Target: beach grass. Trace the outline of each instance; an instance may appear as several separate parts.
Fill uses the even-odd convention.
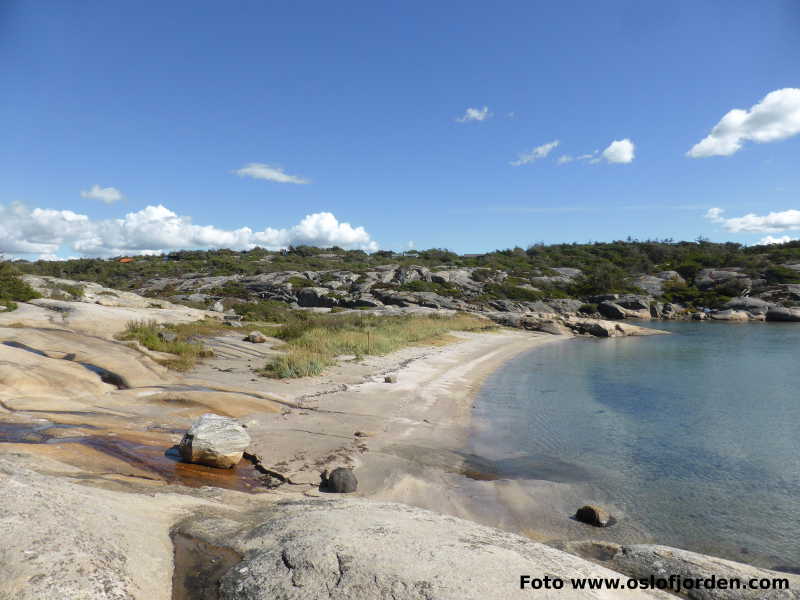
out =
[[[226,329],[221,322],[210,319],[180,324],[161,325],[155,321],[133,321],[128,323],[125,330],[117,338],[124,341],[136,341],[149,350],[173,354],[175,358],[159,360],[160,364],[177,371],[188,371],[202,358],[212,356],[214,352],[193,338],[199,336],[216,334]],[[160,335],[168,332],[174,334],[176,339],[165,339]]]
[[[418,344],[440,344],[452,340],[447,333],[454,331],[485,331],[497,327],[486,318],[459,312],[451,316],[432,315],[416,316],[411,315],[381,316],[359,313],[316,315],[305,313],[302,317],[293,319],[274,332],[274,336],[284,341],[285,353],[273,359],[260,371],[262,375],[275,378],[292,378],[319,375],[327,368],[336,364],[336,357],[342,355],[353,355],[358,358],[368,355],[384,355],[408,346]]]

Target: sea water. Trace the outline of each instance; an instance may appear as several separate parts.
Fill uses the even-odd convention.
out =
[[[476,421],[490,424],[473,431],[470,451],[503,466],[499,476],[520,479],[557,479],[560,469],[581,477],[659,543],[767,566],[796,568],[800,563],[800,323],[763,323],[657,322],[649,325],[671,331],[671,335],[606,339],[578,339],[546,345],[511,360],[487,379],[475,402]],[[540,469],[545,464],[552,464],[551,473]]]

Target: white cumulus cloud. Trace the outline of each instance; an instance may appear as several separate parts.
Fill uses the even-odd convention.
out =
[[[727,231],[747,233],[777,233],[795,230],[800,230],[800,210],[792,209],[780,212],[771,212],[766,215],[759,215],[750,213],[740,217],[730,218],[725,218],[723,208],[712,208],[707,211],[705,218],[724,227]]]
[[[107,204],[112,204],[121,200],[125,197],[118,188],[110,187],[103,188],[96,184],[88,190],[83,190],[79,193],[83,197],[89,199],[99,200]]]
[[[769,235],[759,240],[759,245],[773,245],[782,244],[797,240],[797,238],[793,238],[787,235],[779,237],[774,237]]]
[[[692,147],[687,154],[689,157],[696,158],[731,155],[740,150],[744,142],[751,141],[762,143],[776,141],[800,134],[800,88],[785,88],[770,92],[758,103],[748,110],[734,109],[728,112],[711,131],[709,135]]]
[[[606,149],[602,151],[602,156],[608,163],[617,164],[624,164],[631,163],[635,157],[635,145],[630,139],[626,138],[625,139],[612,141]]]
[[[259,246],[271,249],[285,248],[290,245],[337,246],[352,249],[377,250],[378,246],[365,229],[341,222],[330,212],[309,214],[293,227],[278,229],[268,227],[260,231],[254,231],[248,227],[231,230],[221,229],[211,225],[195,225],[189,216],[181,216],[161,205],[151,206],[116,219],[95,220],[68,210],[34,209],[16,203],[9,205],[0,205],[0,252],[20,254],[55,255],[62,246],[75,253],[88,256],[114,256],[126,254],[153,254],[184,248],[227,248],[243,250]]]
[[[250,163],[233,172],[241,177],[247,177],[271,181],[281,183],[304,184],[310,183],[308,180],[301,177],[285,173],[282,168],[261,163]]]
[[[531,163],[537,160],[547,157],[553,149],[557,147],[560,143],[559,140],[555,140],[541,145],[528,152],[519,153],[517,160],[511,162],[510,164],[514,166],[519,166]]]
[[[492,116],[487,106],[482,107],[484,108],[467,108],[463,116],[455,119],[458,122],[463,123],[473,121],[484,121]]]

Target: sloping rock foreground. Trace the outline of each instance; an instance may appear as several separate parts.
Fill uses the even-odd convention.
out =
[[[20,304],[17,310],[0,314],[0,325],[13,324],[17,326],[71,329],[92,335],[110,338],[124,330],[129,321],[154,321],[158,323],[186,323],[220,315],[204,310],[200,310],[162,300],[145,298],[137,294],[104,287],[92,282],[76,281],[50,277],[26,275],[23,279],[44,297]],[[74,293],[62,291],[69,289]]]
[[[249,496],[213,489],[134,493],[95,488],[63,464],[38,458],[34,466],[51,474],[34,472],[32,459],[7,453],[0,458],[0,502],[4,508],[0,521],[0,597],[4,600],[78,599],[85,600],[167,600],[171,598],[303,600],[328,599],[487,599],[528,598],[532,593],[541,598],[670,598],[663,592],[647,590],[571,590],[571,577],[623,577],[622,570],[640,577],[673,573],[743,577],[787,577],[792,591],[741,593],[736,598],[799,598],[800,578],[663,547],[643,546],[623,547],[608,565],[617,571],[523,537],[409,506],[356,499],[294,499],[275,502],[272,495]],[[186,557],[175,558],[175,538],[190,539],[235,557],[214,577],[205,581],[203,595],[186,594],[185,586],[215,559],[198,553],[196,568],[186,572]],[[520,576],[563,578],[566,582],[563,590],[520,590]],[[694,598],[732,598],[726,594],[715,593]]]

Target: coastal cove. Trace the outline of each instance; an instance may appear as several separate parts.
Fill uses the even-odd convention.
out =
[[[622,543],[660,543],[770,568],[798,569],[800,522],[795,509],[800,488],[799,441],[796,434],[800,413],[796,392],[800,384],[794,350],[800,340],[800,329],[791,324],[761,323],[740,324],[663,322],[657,325],[673,335],[599,340],[576,339],[537,348],[513,358],[487,378],[476,398],[468,453],[494,471],[490,489],[465,483],[466,493],[487,503],[492,499],[501,505],[495,526],[516,527],[547,539],[600,539]],[[562,517],[588,500],[606,506],[621,519],[610,529],[593,529]]]

